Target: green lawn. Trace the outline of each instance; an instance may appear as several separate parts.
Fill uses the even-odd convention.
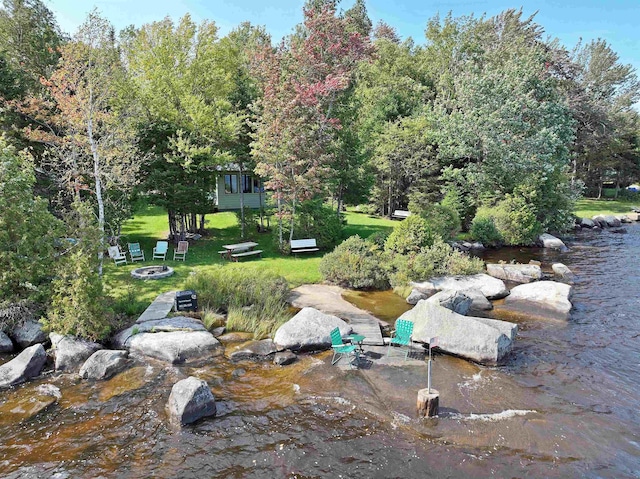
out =
[[[117,299],[131,298],[142,305],[147,304],[162,292],[174,289],[182,289],[185,280],[192,271],[205,271],[213,265],[222,265],[226,268],[250,269],[259,274],[265,270],[285,277],[292,287],[307,283],[316,283],[322,281],[318,268],[321,258],[326,251],[311,255],[285,256],[277,251],[276,238],[270,233],[251,233],[248,239],[259,243],[259,249],[263,250],[262,259],[257,258],[241,260],[238,264],[221,259],[217,252],[222,249],[222,245],[240,241],[240,229],[234,213],[226,212],[207,215],[207,235],[201,239],[190,244],[186,262],[173,261],[173,246],[171,244],[166,263],[175,269],[175,273],[172,277],[160,280],[135,280],[130,277],[130,271],[144,263],[138,262],[135,266],[131,264],[115,266],[111,260],[105,259],[105,285],[108,292]],[[166,238],[168,231],[168,224],[165,211],[160,208],[148,206],[140,210],[134,218],[123,224],[121,244],[126,250],[126,242],[139,242],[147,258],[143,265],[162,264],[160,260],[150,260],[153,247],[157,241]],[[389,231],[397,223],[390,220],[353,212],[345,212],[347,223],[344,233],[345,238],[355,234],[365,237],[379,231]]]
[[[590,218],[599,214],[610,214],[612,215],[623,214],[631,212],[631,207],[636,206],[640,206],[639,202],[634,200],[630,201],[626,200],[600,199],[592,199],[584,198],[577,202],[575,212],[576,216]]]

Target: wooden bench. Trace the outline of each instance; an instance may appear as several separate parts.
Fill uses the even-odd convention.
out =
[[[260,256],[263,251],[261,250],[249,250],[251,251],[247,251],[239,253],[234,253],[230,255],[232,260],[238,263],[238,259],[244,257],[255,255],[259,255]]]
[[[292,255],[293,254],[305,252],[314,252],[319,251],[315,239],[300,239],[298,240],[291,240],[290,246]]]
[[[411,214],[409,211],[403,210],[395,210],[392,215],[392,218],[397,219],[404,219],[408,218]]]

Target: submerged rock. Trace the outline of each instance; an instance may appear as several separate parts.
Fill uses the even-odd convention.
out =
[[[511,351],[514,338],[517,332],[517,325],[509,322],[464,316],[427,301],[420,301],[413,309],[403,314],[400,318],[414,322],[412,340],[417,342],[428,343],[431,337],[439,337],[438,347],[443,351],[463,357],[482,364],[497,364]]]
[[[11,340],[4,332],[0,331],[0,354],[13,352],[14,348],[13,342]]]
[[[0,425],[18,424],[34,417],[55,404],[61,396],[60,390],[55,386],[51,384],[42,384],[36,387],[19,388],[6,395],[0,405]]]
[[[544,248],[561,250],[563,252],[568,250],[568,249],[562,240],[548,233],[543,233],[545,234],[540,235],[538,239]]]
[[[552,281],[541,281],[528,284],[520,285],[512,289],[511,294],[505,299],[505,306],[519,311],[532,313],[559,319],[568,319],[572,305],[570,301],[572,289],[570,285]]]
[[[282,366],[291,364],[297,360],[297,355],[290,351],[283,351],[275,354],[273,364]]]
[[[46,353],[42,344],[37,344],[27,348],[12,360],[0,366],[0,388],[12,386],[26,381],[31,378],[39,375],[47,359]]]
[[[215,398],[205,381],[196,378],[191,376],[174,384],[171,391],[167,406],[171,421],[176,424],[185,425],[194,422],[203,417],[215,415],[216,409]]]
[[[420,291],[428,291],[434,289],[439,291],[446,290],[452,290],[461,291],[469,289],[478,289],[488,299],[498,299],[506,296],[510,293],[502,280],[490,276],[482,273],[480,274],[461,276],[448,276],[432,278],[428,281],[420,283],[411,283],[411,286]]]
[[[103,348],[101,344],[76,338],[72,336],[63,336],[59,334],[53,333],[50,336],[55,357],[55,369],[58,371],[71,371],[76,370],[95,352]]]
[[[230,351],[228,351],[228,358],[234,361],[245,360],[264,360],[269,356],[276,353],[279,349],[271,339],[265,339],[258,341],[250,341],[236,346]]]
[[[539,280],[542,278],[542,271],[540,266],[531,264],[487,264],[486,266],[488,274],[498,279],[521,283],[527,283]]]
[[[48,339],[47,334],[42,329],[42,325],[38,321],[32,320],[27,320],[22,325],[15,328],[10,334],[17,345],[23,349],[37,344],[46,343]]]
[[[471,297],[467,296],[464,292],[452,290],[445,290],[437,293],[426,300],[428,302],[439,305],[462,315],[466,315],[471,307],[473,301]]]
[[[305,307],[298,312],[295,316],[278,328],[274,337],[274,343],[281,349],[303,350],[320,349],[328,349],[331,345],[330,331],[338,327],[342,336],[347,335],[352,332],[351,326],[341,319],[335,316],[326,314],[313,308]]]
[[[80,369],[79,376],[84,379],[104,380],[109,378],[125,369],[128,363],[128,352],[125,350],[99,350],[94,353],[88,358]]]

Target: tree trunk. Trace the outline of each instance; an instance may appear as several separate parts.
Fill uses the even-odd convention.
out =
[[[282,201],[278,190],[277,209],[278,207],[278,216],[279,238],[279,247],[282,251],[283,241],[283,236],[282,215]]]
[[[95,191],[98,208],[98,225],[101,233],[100,242],[100,246],[98,254],[98,258],[99,262],[98,267],[98,275],[102,277],[103,269],[105,220],[105,216],[101,178],[100,175],[100,161],[96,143],[93,136],[93,129],[92,118],[90,115],[87,124],[87,132],[89,139],[92,154],[94,162],[94,171]],[[90,102],[92,101],[90,93]]]
[[[240,208],[241,238],[245,239],[245,221],[244,200],[244,192],[243,169],[243,165],[240,161],[240,186]]]
[[[205,233],[205,214],[201,214],[200,217],[200,224],[198,229],[198,233],[202,235],[206,234]]]
[[[259,202],[260,224],[260,232],[263,232],[265,228],[264,227],[264,211],[263,204],[262,187],[261,180],[258,180],[259,190]]]
[[[295,215],[296,211],[296,201],[295,196],[292,202],[292,211],[290,227],[289,242],[290,245],[292,240],[293,240],[294,232]]]

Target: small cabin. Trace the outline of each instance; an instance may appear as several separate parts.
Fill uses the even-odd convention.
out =
[[[266,197],[263,182],[261,178],[254,174],[252,170],[245,170],[241,175],[239,167],[233,165],[228,165],[219,170],[216,180],[216,186],[213,201],[218,211],[231,211],[240,209],[240,197],[242,191],[244,198],[244,206],[253,209],[259,209],[261,205],[266,207]]]

